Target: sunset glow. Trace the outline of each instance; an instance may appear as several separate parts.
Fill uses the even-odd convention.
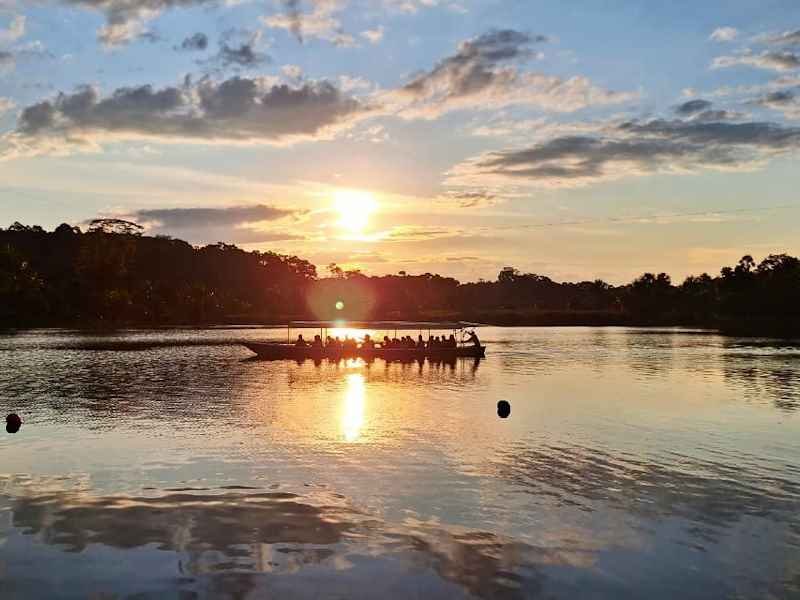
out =
[[[169,236],[199,247],[224,241],[247,251],[273,252],[309,260],[321,274],[330,263],[369,275],[434,273],[463,281],[493,280],[506,265],[561,281],[602,280],[624,285],[645,271],[667,272],[676,280],[735,263],[743,254],[800,253],[796,224],[800,213],[793,184],[800,147],[800,57],[794,36],[777,34],[800,26],[800,3],[780,0],[765,13],[756,1],[734,8],[718,0],[698,4],[690,27],[670,2],[609,11],[600,3],[584,3],[576,15],[554,0],[538,3],[473,0],[209,2],[202,0],[135,2],[124,0],[42,2],[0,2],[0,145],[0,227],[17,222],[51,231],[63,223],[84,228],[95,218],[117,218],[141,224],[143,236]],[[88,36],[77,45],[75,30]]]
[[[342,190],[334,193],[334,205],[339,217],[338,225],[343,229],[351,233],[363,233],[369,224],[370,216],[377,210],[377,203],[374,197],[371,193],[357,190]]]

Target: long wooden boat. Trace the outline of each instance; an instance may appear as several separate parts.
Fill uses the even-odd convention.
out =
[[[407,361],[425,359],[447,361],[463,358],[485,358],[486,346],[471,343],[461,344],[455,347],[415,348],[379,347],[361,347],[347,349],[307,345],[298,346],[290,342],[292,328],[319,329],[322,339],[326,339],[327,329],[343,328],[354,329],[366,329],[382,331],[396,331],[428,331],[430,338],[430,331],[449,330],[456,334],[463,340],[465,329],[479,327],[478,323],[454,322],[416,322],[394,321],[366,322],[318,321],[300,321],[287,324],[287,342],[241,342],[261,359],[272,360],[310,360],[353,358],[394,360]]]
[[[363,358],[367,359],[380,358],[387,360],[421,360],[427,358],[445,360],[457,358],[481,358],[485,357],[486,346],[465,345],[454,348],[433,348],[429,349],[407,348],[359,348],[352,350],[341,350],[308,346],[299,347],[292,344],[268,342],[246,342],[242,344],[261,358],[277,360],[284,359],[298,360],[330,358],[334,359],[345,358]]]

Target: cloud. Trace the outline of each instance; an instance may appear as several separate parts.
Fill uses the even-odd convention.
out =
[[[769,93],[755,100],[751,101],[751,104],[779,111],[783,113],[784,117],[791,119],[796,119],[800,118],[800,98],[795,92],[788,90],[778,90]]]
[[[7,112],[15,107],[14,101],[9,98],[4,97],[0,97],[0,115]]]
[[[24,35],[26,28],[26,19],[25,15],[17,15],[12,18],[12,20],[6,28],[0,28],[0,43],[8,43],[16,41]]]
[[[219,241],[248,244],[282,241],[292,241],[304,239],[302,235],[263,227],[266,222],[272,222],[291,217],[297,218],[306,212],[281,208],[263,204],[214,208],[169,208],[141,209],[129,214],[117,215],[143,224],[151,235],[165,234],[170,235],[175,234],[192,243],[213,243]]]
[[[675,112],[680,115],[685,116],[692,115],[701,112],[710,108],[712,104],[710,101],[700,99],[696,99],[685,102],[677,107],[676,106]]]
[[[383,38],[385,30],[383,26],[378,26],[377,28],[369,30],[362,31],[361,36],[368,40],[370,43],[375,44],[379,43]]]
[[[800,128],[784,127],[773,123],[755,122],[736,123],[675,119],[655,119],[646,121],[628,121],[597,135],[581,135],[557,137],[526,147],[486,153],[456,166],[449,174],[448,184],[469,184],[506,182],[545,187],[572,187],[625,177],[664,173],[692,173],[707,169],[728,170],[757,167],[772,157],[800,149]]]
[[[221,82],[205,78],[196,83],[187,80],[183,85],[158,89],[148,85],[120,88],[105,97],[94,87],[84,86],[71,93],[61,93],[54,98],[30,105],[22,110],[15,131],[2,137],[5,146],[0,156],[9,157],[94,146],[105,141],[140,138],[167,141],[285,143],[310,139],[328,138],[339,128],[347,128],[370,113],[371,107],[342,93],[334,84],[326,81],[307,81],[299,85],[273,84],[266,78],[232,77]]]
[[[282,0],[285,11],[281,14],[261,18],[262,23],[271,28],[288,30],[302,43],[307,39],[315,38],[331,42],[336,46],[347,47],[357,46],[354,36],[344,32],[337,14],[346,5],[346,0],[308,0],[312,8],[310,12],[303,12],[301,8],[303,4],[301,0]]]
[[[203,51],[207,49],[208,45],[208,38],[206,34],[201,32],[198,32],[184,39],[179,48],[186,51]]]
[[[397,105],[399,115],[409,118],[435,118],[448,111],[470,108],[495,108],[516,104],[525,104],[556,111],[572,111],[589,105],[621,102],[631,99],[635,95],[612,92],[597,87],[584,77],[565,79],[540,73],[520,72],[513,64],[537,57],[530,45],[547,41],[545,36],[528,34],[513,30],[494,30],[461,43],[455,53],[443,59],[431,69],[415,76],[405,85],[384,95],[383,101]]]
[[[217,54],[205,61],[198,61],[198,64],[215,65],[221,68],[226,68],[231,66],[249,68],[260,66],[270,61],[269,57],[258,49],[261,43],[262,32],[258,30],[253,31],[245,29],[229,29],[222,34],[219,45],[219,50]]]
[[[724,42],[733,41],[738,35],[738,30],[732,27],[721,27],[714,30],[709,37],[710,40],[720,42]]]
[[[758,37],[757,40],[762,43],[767,44],[783,46],[800,46],[800,29],[797,30],[787,31],[775,34],[766,34]]]
[[[236,47],[232,47],[225,43],[222,43],[216,59],[223,66],[228,66],[235,65],[243,67],[252,67],[261,65],[269,61],[269,59],[266,54],[256,51],[252,45],[248,43],[244,43]]]
[[[9,69],[13,69],[16,63],[16,57],[13,52],[4,50],[0,50],[0,71]]]
[[[675,108],[675,113],[682,117],[686,117],[694,121],[701,121],[710,122],[741,119],[745,116],[741,113],[724,110],[711,110],[712,102],[702,99],[696,99],[682,103]]]
[[[0,50],[0,71],[9,70],[13,70],[19,60],[32,60],[50,58],[54,58],[53,54],[47,50],[40,42],[36,41],[6,50]]]
[[[145,0],[141,1],[129,0],[51,0],[66,6],[77,7],[101,12],[105,14],[106,23],[98,32],[97,38],[105,45],[111,47],[126,44],[138,38],[145,30],[146,23],[155,18],[165,10],[177,8],[189,8],[199,6],[209,6],[217,4],[217,0]]]
[[[293,210],[279,208],[263,204],[257,204],[248,206],[234,206],[222,208],[176,208],[144,209],[136,211],[132,216],[139,222],[152,224],[161,228],[180,229],[187,229],[212,226],[240,225],[280,219],[296,214]]]
[[[461,208],[473,208],[493,206],[499,202],[497,195],[487,190],[451,190],[443,193],[443,199],[449,202],[457,204]]]
[[[721,56],[714,59],[711,65],[712,69],[728,68],[741,65],[778,71],[785,71],[800,68],[800,55],[789,51],[764,51],[759,54],[755,54],[748,50],[738,55]]]
[[[284,75],[290,79],[294,80],[298,80],[302,79],[303,75],[303,71],[301,67],[297,65],[287,64],[281,67],[281,71]]]

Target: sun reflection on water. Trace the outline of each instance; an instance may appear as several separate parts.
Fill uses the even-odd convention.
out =
[[[358,440],[364,420],[365,402],[365,388],[363,375],[359,373],[352,373],[347,376],[346,384],[346,388],[341,421],[343,434],[346,441],[351,442]]]

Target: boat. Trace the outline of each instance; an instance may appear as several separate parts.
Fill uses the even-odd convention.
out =
[[[464,342],[467,329],[475,329],[481,325],[477,323],[457,322],[361,321],[357,322],[335,321],[294,321],[287,324],[287,342],[242,342],[242,344],[263,360],[313,360],[351,358],[361,358],[368,360],[379,358],[389,361],[429,360],[450,361],[459,358],[485,358],[486,346]],[[327,339],[327,329],[366,329],[376,331],[394,331],[394,337],[401,331],[427,331],[429,338],[433,331],[447,330],[452,332],[459,344],[455,347],[413,348],[383,347],[377,345],[373,348],[360,346],[348,349],[314,346],[296,346],[291,340],[291,329],[319,329],[321,339]]]

